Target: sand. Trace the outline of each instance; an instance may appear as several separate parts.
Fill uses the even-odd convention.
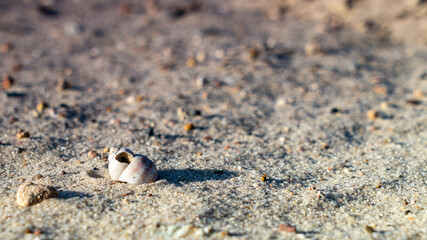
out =
[[[12,76],[14,83],[0,92],[0,239],[346,239],[427,239],[427,150],[426,98],[422,93],[427,91],[427,47],[417,40],[406,41],[382,31],[362,30],[349,23],[340,23],[304,17],[284,1],[199,1],[74,1],[8,1],[0,3],[0,74]],[[151,184],[131,185],[113,181],[109,178],[104,148],[126,147],[153,160],[159,170],[159,179]],[[18,186],[28,181],[55,187],[60,195],[29,207],[20,207],[15,203]],[[19,130],[27,131],[30,137],[18,139]],[[184,126],[190,123],[194,125],[193,131]]]

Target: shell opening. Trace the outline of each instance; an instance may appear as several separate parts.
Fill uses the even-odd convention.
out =
[[[116,160],[122,163],[129,163],[133,160],[133,156],[131,154],[124,152],[120,152],[122,153],[117,154],[115,158],[116,158]]]

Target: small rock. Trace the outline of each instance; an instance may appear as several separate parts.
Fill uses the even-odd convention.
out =
[[[39,13],[45,16],[50,17],[54,17],[58,15],[59,13],[58,11],[50,6],[46,5],[39,5],[38,8]]]
[[[149,137],[154,136],[154,129],[153,127],[150,127],[142,129],[143,136],[145,137]]]
[[[192,57],[191,57],[187,59],[186,64],[188,67],[194,67],[196,64],[196,60]]]
[[[60,79],[58,82],[57,87],[58,90],[63,90],[70,89],[72,86],[72,84],[68,81],[64,79]]]
[[[201,116],[202,114],[200,110],[196,109],[192,109],[189,111],[189,115],[192,116]]]
[[[105,148],[103,149],[104,153],[108,153],[109,152],[109,148]]]
[[[379,116],[379,112],[374,110],[370,110],[367,112],[367,116],[370,120],[374,120],[378,118]]]
[[[8,75],[4,75],[3,78],[2,86],[4,90],[6,90],[10,88],[14,83],[14,78],[12,78],[12,77]]]
[[[192,123],[189,123],[185,125],[184,128],[186,131],[190,131],[194,130],[195,127],[194,126]]]
[[[423,91],[419,90],[415,90],[413,93],[413,95],[416,99],[420,99],[423,98]]]
[[[48,106],[47,103],[43,102],[39,102],[37,105],[36,109],[38,113],[41,113],[39,114],[43,113],[44,109]]]
[[[2,53],[6,53],[10,51],[11,47],[12,46],[8,43],[5,43],[1,45],[0,48],[0,52]]]
[[[259,50],[255,47],[253,45],[249,51],[249,59],[253,61],[259,56]]]
[[[44,177],[43,176],[42,174],[37,174],[31,178],[33,179],[31,180],[38,180]]]
[[[375,229],[373,227],[369,226],[365,226],[365,230],[369,233],[371,233],[375,232]]]
[[[54,188],[55,187],[49,186],[28,182],[20,185],[17,192],[16,197],[16,202],[18,206],[25,207],[33,205],[38,203],[46,199],[59,196],[58,195],[58,191]]]
[[[261,181],[266,181],[267,179],[267,175],[265,174],[261,177]]]
[[[335,107],[331,108],[330,112],[331,114],[335,114],[339,112],[339,109]]]
[[[88,152],[88,157],[91,158],[96,158],[98,155],[96,151],[91,150],[91,151]]]
[[[24,138],[28,138],[30,137],[30,133],[21,129],[21,130],[18,131],[17,135],[17,139],[20,140]]]
[[[296,227],[285,224],[279,224],[278,229],[280,232],[295,233],[297,232]]]
[[[384,95],[388,93],[386,92],[388,92],[386,87],[382,86],[376,86],[375,88],[374,86],[374,91],[375,93]]]
[[[207,78],[202,76],[198,76],[196,79],[196,84],[198,87],[202,87],[207,85],[208,84],[208,80]]]
[[[78,23],[74,22],[70,22],[66,24],[65,23],[64,30],[65,34],[69,36],[74,36],[82,33],[83,31],[83,26]]]

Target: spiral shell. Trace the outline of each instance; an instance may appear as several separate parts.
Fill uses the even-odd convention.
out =
[[[135,154],[130,150],[126,148],[120,148],[114,147],[110,149],[108,157],[109,165],[109,173],[112,179],[117,181],[124,182],[134,184],[147,183],[154,182],[157,178],[157,169],[153,162],[150,159],[143,155]]]

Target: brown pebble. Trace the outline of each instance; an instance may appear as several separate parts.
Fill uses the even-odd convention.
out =
[[[58,90],[63,90],[70,89],[72,86],[72,84],[68,81],[64,79],[60,79],[58,82],[57,87]]]
[[[227,150],[231,147],[228,145],[227,145],[223,148],[226,150]]]
[[[49,186],[48,186],[29,182],[21,184],[18,188],[18,190],[16,196],[16,202],[18,206],[25,207],[33,205],[38,203],[46,199],[59,196],[58,195],[58,191],[54,188],[55,187]]]
[[[40,229],[36,229],[33,234],[35,236],[37,236],[43,233],[42,232]]]
[[[31,178],[33,179],[31,180],[38,180],[44,177],[43,176],[42,174],[37,174]]]
[[[44,109],[48,106],[45,102],[39,102],[37,105],[36,109],[38,113],[41,113],[39,114],[43,113]]]
[[[139,95],[135,97],[137,98],[135,100],[138,102],[140,102],[144,99],[143,96]]]
[[[88,152],[88,157],[91,158],[96,158],[98,155],[96,151],[91,150],[91,151]]]
[[[27,227],[24,229],[24,233],[27,234],[29,234],[33,232],[31,228]]]
[[[109,148],[105,148],[102,150],[106,153],[108,153],[109,152]]]
[[[251,61],[252,59],[252,61],[256,59],[259,55],[259,52],[257,48],[253,46],[249,51],[249,57]]]
[[[184,128],[187,132],[188,131],[194,130],[195,127],[194,126],[192,123],[189,123],[185,125]]]
[[[369,233],[371,233],[375,232],[374,228],[370,226],[365,226],[365,230]]]
[[[383,94],[383,95],[387,94],[387,88],[382,86],[377,86],[374,88],[374,92],[378,94]]]
[[[4,90],[6,90],[10,88],[14,83],[14,78],[8,75],[4,75],[3,78],[2,86]]]
[[[11,45],[8,43],[5,43],[1,44],[0,48],[0,52],[2,53],[6,53],[10,51],[11,49]]]
[[[280,232],[295,233],[297,232],[296,227],[285,224],[279,224],[278,229]]]
[[[378,118],[379,116],[379,112],[374,110],[370,110],[367,112],[367,116],[370,120],[374,120]]]
[[[204,140],[208,141],[212,140],[212,137],[210,136],[206,136],[205,135]]]
[[[261,181],[266,181],[267,179],[267,175],[265,174],[261,177]]]
[[[193,58],[191,57],[187,59],[186,64],[188,67],[194,67],[196,64],[196,60]]]
[[[30,137],[30,133],[21,129],[21,130],[18,131],[17,135],[17,139],[20,140],[25,138],[29,138]]]

